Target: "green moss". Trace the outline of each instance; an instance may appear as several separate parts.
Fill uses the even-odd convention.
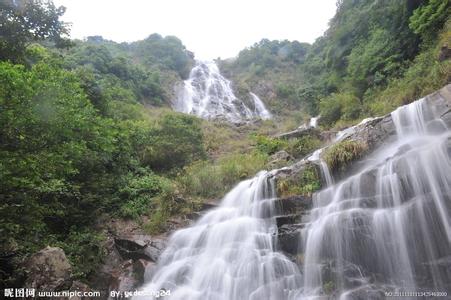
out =
[[[297,195],[301,195],[308,196],[321,188],[320,178],[317,169],[312,165],[305,168],[299,175],[293,178],[285,179],[279,179],[277,182],[277,193],[279,197],[287,197]]]
[[[349,140],[345,140],[326,149],[324,153],[323,157],[327,164],[329,168],[333,171],[342,171],[353,161],[359,158],[367,151],[368,147],[365,143],[358,141]]]
[[[329,281],[323,284],[323,289],[324,293],[329,295],[333,293],[335,289],[336,289],[335,284],[333,281]]]

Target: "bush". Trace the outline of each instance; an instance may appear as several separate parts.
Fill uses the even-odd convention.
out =
[[[158,120],[156,128],[151,132],[152,138],[151,144],[147,149],[146,158],[144,163],[149,166],[154,170],[167,171],[177,168],[181,168],[193,161],[200,159],[205,158],[206,154],[203,143],[203,136],[201,126],[201,122],[198,118],[184,114],[168,113]]]
[[[270,155],[287,147],[288,145],[287,141],[275,138],[273,138],[263,135],[255,135],[254,138],[256,142],[256,148],[261,152],[265,154]]]
[[[361,112],[362,105],[357,97],[349,93],[337,93],[332,95],[321,100],[320,105],[320,113],[321,117],[320,122],[327,126],[332,126],[340,119],[345,121],[354,120],[358,118]]]
[[[67,256],[73,267],[73,275],[75,278],[82,279],[96,272],[103,261],[106,253],[102,244],[105,242],[105,237],[103,234],[87,230],[88,229],[73,228],[73,230],[69,233],[64,241],[60,242],[56,242],[56,245],[62,248]]]
[[[342,117],[342,107],[340,103],[336,97],[334,97],[335,95],[334,93],[332,96],[322,99],[319,106],[320,108],[320,114],[321,116],[320,123],[325,125],[327,126],[331,126]]]
[[[162,192],[164,179],[151,173],[141,176],[134,176],[131,174],[128,175],[126,181],[126,185],[119,190],[120,198],[124,201],[120,208],[119,213],[120,216],[126,218],[132,218],[136,219],[140,216],[148,213],[151,206],[152,199]]]

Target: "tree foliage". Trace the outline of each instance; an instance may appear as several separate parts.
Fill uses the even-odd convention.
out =
[[[64,37],[68,33],[68,29],[67,25],[59,20],[59,17],[63,15],[65,11],[65,7],[56,7],[51,1],[39,0],[2,0],[0,3],[0,60],[10,60],[14,62],[20,62],[24,57],[26,48],[30,43],[44,40],[45,39],[50,40],[61,46],[68,44]]]

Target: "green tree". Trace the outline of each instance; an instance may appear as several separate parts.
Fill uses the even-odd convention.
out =
[[[176,168],[181,168],[185,165],[191,162],[205,157],[205,150],[203,144],[203,136],[200,125],[200,119],[188,115],[180,114],[170,113],[163,116],[158,123],[157,127],[152,134],[152,143],[148,150],[147,162],[152,169],[167,171]]]
[[[429,41],[436,37],[438,33],[443,26],[450,14],[450,0],[429,0],[423,5],[415,10],[413,14],[410,18],[410,22],[409,26],[413,31],[421,36],[424,41]]]
[[[0,5],[0,60],[10,60],[14,62],[18,62],[22,61],[25,55],[26,48],[30,43],[40,41],[46,39],[54,41],[58,46],[67,46],[69,42],[63,38],[69,32],[67,24],[63,23],[59,19],[65,12],[65,7],[56,7],[51,0],[1,0]]]

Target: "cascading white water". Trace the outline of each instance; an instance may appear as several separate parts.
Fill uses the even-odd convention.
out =
[[[275,234],[277,229],[274,217],[274,180],[265,172],[261,172],[255,178],[241,182],[232,191],[227,194],[218,208],[211,211],[197,221],[194,226],[177,231],[170,239],[168,247],[162,255],[158,263],[157,270],[149,283],[145,285],[144,290],[150,292],[162,289],[170,290],[170,299],[190,300],[201,299],[221,300],[242,299],[272,299],[276,300],[291,298],[294,290],[299,287],[302,281],[297,265],[292,262],[279,252],[275,252]]]
[[[314,298],[327,292],[333,294],[336,299],[383,299],[383,290],[413,292],[421,291],[450,292],[451,285],[451,132],[423,101],[419,100],[392,113],[392,118],[396,127],[398,140],[375,153],[359,173],[325,189],[315,195],[309,223],[302,231],[301,251],[304,255],[302,298]]]
[[[171,290],[170,299],[210,299],[214,300],[259,299],[385,299],[384,292],[451,292],[451,131],[422,99],[393,112],[391,116],[397,132],[397,140],[382,147],[371,155],[358,173],[335,184],[328,172],[327,166],[323,166],[328,186],[313,196],[313,207],[300,233],[302,242],[299,246],[300,268],[277,250],[275,235],[277,231],[273,199],[275,195],[272,176],[264,172],[252,179],[241,182],[224,198],[220,206],[206,214],[192,227],[178,231],[171,237],[168,247],[160,258],[155,272],[143,291]],[[320,163],[321,149],[307,159]]]
[[[313,128],[317,128],[318,124],[318,119],[321,117],[319,116],[315,117],[311,117],[309,121],[309,127]]]
[[[259,97],[255,94],[251,92],[250,94],[253,100],[254,106],[253,116],[255,117],[259,117],[264,120],[271,119],[272,117],[271,113],[267,110],[264,104]]]
[[[206,119],[215,119],[222,118],[234,123],[258,118],[265,119],[271,118],[271,115],[259,97],[252,93],[251,96],[253,101],[254,109],[250,109],[249,106],[235,96],[230,81],[221,75],[218,67],[215,62],[208,62],[198,61],[195,66],[191,71],[188,79],[184,81],[184,86],[175,100],[173,104],[173,109],[184,113],[193,114]]]

